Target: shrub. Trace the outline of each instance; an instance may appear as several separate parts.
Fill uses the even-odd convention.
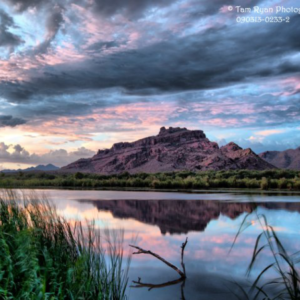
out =
[[[300,180],[299,179],[295,179],[294,181],[293,188],[296,190],[300,190]]]
[[[268,190],[269,188],[269,182],[267,178],[265,177],[264,176],[261,180],[260,187],[262,190]]]
[[[287,181],[285,178],[280,178],[282,179],[279,179],[277,183],[277,187],[280,189],[286,189],[287,187],[288,182]]]

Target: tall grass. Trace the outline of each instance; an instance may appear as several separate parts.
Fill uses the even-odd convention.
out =
[[[57,213],[55,207],[45,200],[34,201],[31,196],[6,190],[0,197],[0,299],[78,299],[126,299],[125,292],[128,280],[129,261],[124,265],[123,240],[123,231],[111,232],[106,230],[103,237],[96,228],[94,223],[88,223],[74,222],[72,225]]]
[[[259,214],[255,210],[255,219],[261,227],[262,231],[257,237],[250,263],[247,270],[247,275],[249,276],[262,253],[268,251],[271,255],[273,261],[269,264],[262,266],[260,272],[252,283],[248,289],[238,285],[238,289],[240,293],[236,294],[237,299],[246,299],[283,300],[300,300],[300,277],[298,264],[300,263],[299,255],[300,251],[292,254],[288,252],[278,236],[274,228],[268,224],[267,218],[263,214]],[[247,214],[242,223],[234,241],[234,245],[238,237],[251,223],[250,217],[252,217],[252,214]],[[271,277],[266,274],[270,273],[275,271],[276,277]]]

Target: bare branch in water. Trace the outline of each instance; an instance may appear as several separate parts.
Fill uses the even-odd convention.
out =
[[[176,280],[171,281],[159,284],[157,284],[145,283],[141,282],[141,278],[139,276],[138,281],[133,281],[133,283],[137,285],[133,286],[129,286],[131,287],[136,288],[142,288],[147,287],[149,291],[156,288],[161,288],[169,286],[179,284],[177,283],[182,283],[186,280],[184,278],[180,278]]]
[[[181,264],[183,272],[186,278],[186,273],[184,261],[183,262],[184,255],[184,251],[188,241],[188,238],[186,238],[186,240],[183,244],[182,242],[181,251]]]
[[[186,277],[185,266],[183,262],[184,252],[184,250],[188,241],[187,237],[186,240],[182,245],[181,248],[181,263],[183,270],[183,271],[179,269],[175,266],[157,254],[149,250],[145,250],[139,247],[132,245],[129,246],[138,250],[137,252],[133,252],[133,254],[148,254],[152,256],[153,256],[167,265],[171,268],[175,270],[180,276],[181,278],[179,279],[185,279]]]

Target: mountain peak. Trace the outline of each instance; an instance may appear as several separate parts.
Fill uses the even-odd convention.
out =
[[[165,127],[161,127],[158,135],[159,136],[170,134],[177,133],[177,132],[190,131],[185,128],[176,127],[172,128],[174,127],[169,127],[168,129]]]
[[[229,151],[235,151],[242,150],[242,148],[235,143],[233,142],[231,142],[221,147],[222,150]]]

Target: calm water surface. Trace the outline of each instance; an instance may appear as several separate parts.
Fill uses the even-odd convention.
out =
[[[261,231],[260,225],[253,220],[252,225],[241,235],[231,253],[229,251],[235,236],[246,214],[254,210],[254,202],[258,205],[257,212],[266,215],[268,221],[275,229],[290,252],[300,251],[300,195],[279,195],[270,194],[260,195],[255,195],[232,193],[206,193],[196,194],[152,192],[90,191],[43,190],[56,205],[60,213],[69,219],[90,220],[96,219],[98,226],[113,229],[123,228],[125,232],[125,247],[130,244],[133,236],[137,236],[135,244],[143,248],[157,253],[174,264],[179,266],[180,258],[180,247],[185,238],[189,239],[185,253],[187,279],[184,286],[180,284],[149,290],[145,288],[128,288],[129,299],[137,300],[160,299],[184,299],[188,300],[197,299],[235,299],[228,290],[229,281],[244,281],[246,269],[251,257],[256,238]],[[178,279],[178,274],[151,256],[143,255],[134,255],[132,261],[130,272],[130,282],[140,277],[142,282],[158,284]],[[256,266],[254,273],[259,271],[271,261],[270,255],[266,252],[262,256]]]

